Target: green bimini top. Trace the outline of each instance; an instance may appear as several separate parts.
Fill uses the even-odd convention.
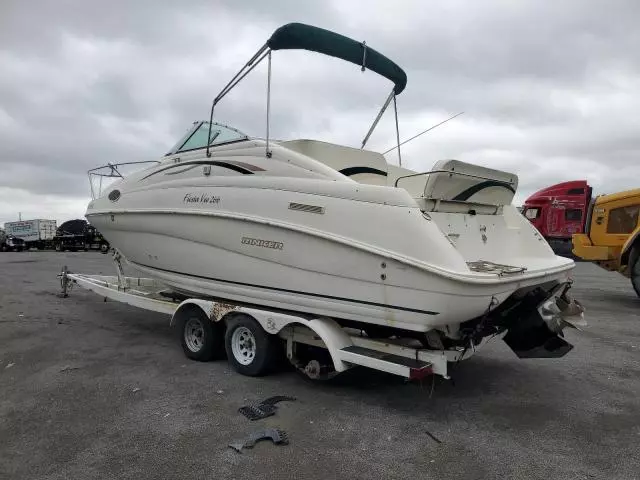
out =
[[[404,71],[397,64],[375,50],[355,40],[328,30],[300,23],[290,23],[278,28],[267,41],[267,46],[273,50],[294,49],[301,49],[313,51],[341,59],[369,69],[388,79],[394,83],[394,92],[397,96],[406,88],[407,77]]]

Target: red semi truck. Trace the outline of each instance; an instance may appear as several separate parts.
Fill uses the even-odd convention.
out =
[[[524,203],[522,213],[538,230],[558,255],[572,256],[572,234],[583,233],[592,193],[592,189],[585,180],[575,180],[550,186],[534,193]]]

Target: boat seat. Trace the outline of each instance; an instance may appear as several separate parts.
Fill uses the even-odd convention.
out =
[[[304,139],[299,139],[281,142],[282,146],[317,160],[359,183],[378,185],[387,185],[388,165],[383,155],[376,152],[314,140]]]
[[[423,195],[426,199],[473,203],[498,206],[511,204],[518,184],[518,179],[517,175],[502,171],[470,164],[457,160],[442,160],[435,164],[432,171],[438,173],[430,173],[427,177]]]
[[[510,173],[470,164],[456,160],[443,160],[436,163],[430,172],[419,174],[399,167],[389,166],[389,185],[395,184],[397,180],[397,186],[406,189],[415,199],[424,212],[434,212],[465,213],[474,212],[478,214],[496,214],[500,212],[503,205],[511,204],[518,184],[518,179],[516,175]]]

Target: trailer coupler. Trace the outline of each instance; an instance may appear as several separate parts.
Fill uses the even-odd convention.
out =
[[[71,273],[68,269],[66,265],[61,269],[62,270],[58,277],[60,280],[61,292],[57,295],[62,298],[67,298],[70,291],[73,285],[73,280],[69,278],[68,274]]]

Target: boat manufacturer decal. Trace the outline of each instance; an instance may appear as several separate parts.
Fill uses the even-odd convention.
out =
[[[247,245],[255,246],[274,249],[279,250],[283,250],[283,243],[281,242],[272,241],[247,237],[242,237],[241,243]]]
[[[192,193],[186,193],[183,199],[183,202],[189,204],[219,204],[221,200],[219,196],[212,195],[205,193],[200,194],[200,195]]]

